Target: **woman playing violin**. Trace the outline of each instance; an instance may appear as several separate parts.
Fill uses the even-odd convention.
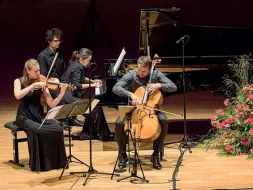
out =
[[[45,82],[38,81],[40,74],[40,70],[39,63],[34,59],[29,59],[25,64],[23,72],[23,76],[19,78],[14,81],[14,94],[17,100],[21,100],[17,111],[16,122],[19,127],[24,129],[28,139],[29,157],[29,166],[32,171],[46,171],[63,167],[66,160],[66,155],[63,137],[63,130],[60,125],[53,120],[46,120],[42,127],[38,130],[43,120],[44,115],[43,108],[40,102],[40,98],[41,94],[43,94],[48,105],[51,108],[55,107],[60,101],[64,95],[67,87],[67,85],[61,85],[60,93],[54,100],[51,96]]]
[[[153,74],[152,83],[148,84],[150,71],[151,69],[152,63],[151,59],[147,56],[143,56],[138,59],[137,64],[137,68],[132,70],[127,73],[117,82],[113,88],[113,92],[119,96],[126,97],[130,97],[133,105],[137,105],[141,103],[141,100],[134,93],[139,87],[147,85],[147,89],[149,93],[151,93],[157,90],[163,90],[167,92],[175,92],[177,89],[176,85],[162,73],[158,70],[154,70]],[[161,128],[161,132],[159,136],[153,143],[153,153],[151,157],[151,161],[154,169],[161,169],[161,166],[159,158],[159,151],[163,149],[164,142],[168,129],[168,120],[165,114],[159,111],[157,115]],[[119,150],[121,150],[120,154],[120,158],[118,166],[122,169],[122,168],[126,167],[126,163],[128,159],[126,153],[126,145],[127,137],[124,131],[124,123],[120,122],[119,117],[116,122],[115,131],[116,139],[118,146]]]

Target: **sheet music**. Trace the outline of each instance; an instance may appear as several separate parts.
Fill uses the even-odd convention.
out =
[[[62,104],[61,106],[57,106],[49,110],[47,115],[45,119],[55,119],[55,118],[63,106]]]
[[[57,106],[49,110],[46,116],[39,127],[38,130],[40,129],[46,120],[51,119],[55,119],[56,116],[59,112],[63,106],[62,104],[61,106]]]
[[[91,110],[93,110],[99,102],[101,100],[97,99],[93,99],[92,103],[91,104]],[[85,114],[89,114],[89,107],[88,107],[85,113]]]
[[[114,64],[113,72],[116,74],[118,70],[118,69],[120,66],[122,62],[122,60],[123,60],[126,53],[125,49],[123,48],[117,60],[115,66]]]

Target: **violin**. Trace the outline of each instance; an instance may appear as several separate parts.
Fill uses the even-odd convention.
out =
[[[133,113],[132,116],[132,127],[131,132],[136,135],[134,135],[137,141],[142,142],[149,142],[153,141],[158,138],[161,132],[161,128],[159,122],[156,112],[157,108],[159,108],[163,101],[163,97],[161,91],[157,90],[151,93],[149,93],[146,86],[140,86],[135,92],[134,94],[142,100],[142,101],[141,105],[136,106],[136,108]],[[161,61],[158,56],[159,55],[155,55],[150,72],[150,74],[148,84],[152,83],[153,73],[155,65]],[[125,130],[127,126],[125,124]]]
[[[38,77],[38,79],[33,82],[46,82],[47,89],[48,88],[52,90],[55,90],[59,88],[60,85],[65,85],[65,83],[61,83],[58,78],[50,78],[46,80],[46,77],[44,75],[40,74]],[[74,90],[77,88],[72,84],[67,84],[68,88],[72,89],[70,90]]]

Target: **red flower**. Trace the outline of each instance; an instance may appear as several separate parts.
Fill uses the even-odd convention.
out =
[[[228,144],[226,144],[225,147],[225,149],[227,153],[231,153],[233,151],[234,147]]]
[[[237,122],[235,121],[239,118],[231,117],[233,118],[228,118],[229,122],[232,123]]]
[[[247,98],[248,102],[249,101],[253,99],[253,94],[249,94]]]
[[[253,117],[253,112],[250,112],[249,115],[249,117]]]
[[[249,119],[245,119],[244,122],[245,124],[250,123],[248,124],[253,124],[253,118],[247,118]]]
[[[224,115],[224,113],[223,109],[217,109],[216,112],[216,114],[220,115]]]
[[[244,136],[240,142],[242,146],[244,146],[248,145],[249,141],[248,142],[248,137]]]
[[[249,133],[252,137],[253,135],[253,128],[250,128]]]
[[[243,91],[245,94],[249,94],[250,90],[250,88],[249,87],[245,87],[244,86]]]
[[[239,110],[236,110],[236,112],[240,110],[241,111],[248,111],[249,109],[249,105],[245,104],[238,104],[237,107]]]
[[[221,128],[224,127],[230,127],[230,120],[228,119],[223,120],[220,124],[219,124]]]

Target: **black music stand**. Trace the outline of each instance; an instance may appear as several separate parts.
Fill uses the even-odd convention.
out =
[[[91,140],[91,134],[92,134],[90,130],[90,166],[87,167],[89,168],[87,172],[70,172],[70,174],[82,174],[84,175],[82,176],[87,178],[86,179],[85,182],[84,181],[83,185],[86,185],[87,181],[89,178],[91,174],[98,174],[111,175],[111,173],[99,172],[94,169],[92,165],[92,159],[91,154],[92,156]],[[83,114],[84,116],[88,116],[90,117],[90,115],[93,110],[99,102],[99,100],[97,99],[93,99],[93,100],[90,105],[89,102],[91,100],[88,100],[88,104],[87,108]],[[90,118],[89,123],[91,122],[91,118]],[[91,125],[89,124],[90,126],[89,127],[91,128]],[[88,174],[87,177],[86,177],[86,175],[87,174]]]
[[[79,100],[81,101],[77,101],[70,104],[67,104],[55,107],[50,110],[49,110],[47,115],[40,126],[41,128],[45,120],[49,119],[62,120],[67,120],[68,126],[68,130],[69,136],[68,134],[69,148],[69,154],[66,158],[67,161],[65,165],[59,178],[60,181],[66,168],[68,168],[69,164],[69,163],[73,162],[85,165],[85,166],[90,167],[85,163],[83,162],[72,154],[71,147],[71,135],[70,137],[71,131],[71,127],[69,124],[72,117],[80,114],[84,114],[86,111],[88,107],[88,100]],[[71,159],[75,159],[75,161],[73,160]]]
[[[135,135],[135,131],[133,132],[134,134],[132,134],[132,123],[138,123],[137,118],[133,118],[134,121],[132,122],[132,114],[133,112],[136,108],[136,106],[119,106],[119,110],[121,122],[125,123],[126,121],[127,123],[127,127],[126,132],[128,136],[128,143],[129,143],[128,147],[129,161],[130,159],[130,140],[133,142],[134,152],[133,169],[130,176],[124,177],[120,179],[117,179],[117,182],[130,178],[134,178],[140,179],[142,182],[146,182],[149,183],[149,180],[146,179],[142,168],[138,153],[137,154]],[[119,159],[121,150],[124,147],[120,147],[120,150],[119,150],[117,159],[114,166],[113,172],[111,178],[112,180],[116,166]],[[137,164],[138,162],[143,176],[144,177],[139,177],[137,174]],[[133,179],[131,179],[130,182],[133,183],[136,181]],[[129,165],[129,169],[130,171],[130,167]]]

